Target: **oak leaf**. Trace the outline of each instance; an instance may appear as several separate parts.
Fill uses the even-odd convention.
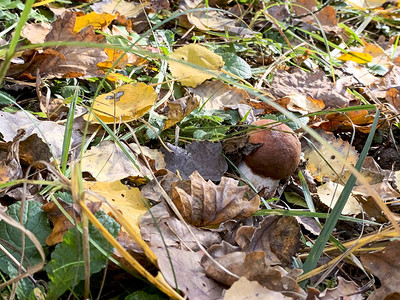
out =
[[[210,181],[205,181],[196,170],[190,177],[190,181],[185,181],[174,184],[172,191],[172,199],[186,221],[190,224],[197,226],[215,225],[234,218],[247,218],[257,211],[260,203],[260,199],[258,194],[249,201],[243,197],[248,190],[248,186],[238,186],[238,181],[231,178],[222,177],[219,186]]]

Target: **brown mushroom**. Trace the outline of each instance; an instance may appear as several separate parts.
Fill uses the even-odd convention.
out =
[[[248,144],[263,144],[246,156],[239,166],[239,169],[248,180],[259,190],[265,188],[265,195],[270,197],[274,194],[280,180],[286,178],[295,171],[300,161],[301,149],[301,145],[299,140],[291,128],[284,124],[268,119],[263,119],[252,123],[253,126],[271,125],[264,128],[256,129],[249,134]]]

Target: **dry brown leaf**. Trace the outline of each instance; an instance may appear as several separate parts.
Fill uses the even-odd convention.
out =
[[[376,252],[364,254],[361,255],[361,261],[364,266],[372,273],[380,279],[381,287],[372,292],[368,298],[368,300],[379,300],[384,299],[391,294],[400,292],[400,261],[398,258],[400,255],[400,240],[394,240],[383,250]]]
[[[274,77],[267,91],[277,98],[282,98],[291,94],[298,94],[307,95],[315,99],[322,100],[327,108],[332,107],[341,107],[348,106],[349,101],[353,99],[346,91],[337,90],[333,84],[328,78],[323,71],[321,71],[314,73],[307,72],[299,68],[295,68],[289,72],[281,70],[277,70],[274,75]]]
[[[326,116],[324,121],[317,126],[326,131],[332,131],[330,132],[339,131],[352,131],[355,129],[360,132],[367,133],[371,130],[374,119],[374,115],[369,113],[369,111],[365,110],[359,110],[355,111],[351,111],[343,113],[335,113],[327,115]]]
[[[23,53],[22,57],[25,63],[21,65],[12,65],[8,72],[8,76],[15,77],[28,77],[28,79],[36,78],[37,69],[41,77],[75,78],[76,77],[84,78],[102,76],[104,73],[98,68],[97,63],[108,60],[104,50],[98,48],[63,46],[56,46],[54,47],[46,47],[42,50],[28,50]],[[105,43],[105,36],[95,33],[93,27],[87,27],[78,33],[73,32],[76,19],[75,12],[67,11],[52,24],[52,28],[45,38],[45,42],[63,41],[96,43]]]
[[[128,18],[132,18],[137,16],[145,7],[149,5],[148,1],[137,5],[135,3],[122,0],[104,0],[99,2],[98,2],[91,5],[91,7],[97,14],[103,13],[114,14],[118,12]]]
[[[300,94],[291,94],[287,96],[284,98],[289,98],[286,108],[291,111],[300,113],[303,115],[323,110],[325,108],[325,104],[322,100],[314,99],[308,96]],[[280,101],[284,101],[283,99]]]
[[[195,109],[199,106],[198,102],[195,98],[190,96],[187,96],[182,98],[167,102],[163,108],[158,111],[159,114],[166,117],[165,123],[163,129],[164,130],[173,126],[182,120],[188,115]]]
[[[161,202],[163,198],[161,190],[157,182],[161,185],[161,187],[165,190],[167,194],[169,194],[173,183],[181,180],[178,175],[168,170],[159,170],[161,171],[156,173],[163,173],[156,175],[157,180],[152,180],[144,186],[142,187],[141,192],[144,197],[149,200],[157,203]]]
[[[237,19],[232,19],[227,16],[221,11],[209,10],[202,10],[200,11],[196,11],[188,14],[187,17],[189,22],[200,30],[207,31],[211,30],[216,31],[224,31],[229,28],[235,26]]]
[[[187,227],[171,214],[165,203],[162,202],[151,208],[152,216],[150,213],[146,213],[142,218],[140,222],[141,234],[142,238],[148,243],[150,247],[164,248],[164,243],[167,245],[168,249],[175,248],[186,250],[199,251],[200,249],[196,241],[187,229]],[[214,244],[221,243],[221,238],[218,233],[212,232],[208,230],[200,229],[190,225],[189,226],[201,245],[207,248]],[[162,239],[158,228],[160,228],[164,241]],[[154,219],[156,220],[158,227],[154,224]]]
[[[47,238],[45,243],[49,246],[52,246],[63,241],[63,236],[68,230],[74,226],[69,220],[61,211],[56,204],[52,201],[43,205],[41,208],[48,216],[53,225],[53,229],[51,233]],[[74,219],[76,223],[80,223],[80,213],[77,206],[58,199],[58,201],[63,208],[68,214],[68,215]],[[102,202],[89,202],[87,205],[91,212],[94,213],[100,208]]]
[[[200,260],[203,255],[202,251],[195,252],[176,249],[172,248],[168,250],[171,260],[171,262],[165,250],[158,248],[152,248],[158,259],[159,267],[166,281],[175,289],[175,284],[174,275],[175,273],[178,286],[177,288],[183,292],[190,300],[219,299],[221,296],[223,288],[213,280],[208,278],[200,264]],[[174,273],[171,271],[173,267]]]
[[[7,145],[7,152],[2,152],[0,159],[0,184],[6,183],[21,178],[23,174],[22,169],[20,162],[19,152],[20,148],[20,139],[24,136],[25,132],[23,129],[19,129],[17,134],[14,138],[12,142]]]
[[[331,288],[327,289],[320,293],[318,297],[319,300],[334,300],[338,299],[353,300],[360,300],[364,299],[363,295],[359,291],[359,287],[352,281],[348,281],[343,278],[339,276],[338,277],[338,284],[335,288]]]
[[[197,226],[215,225],[234,218],[245,218],[250,216],[257,211],[260,203],[260,199],[258,194],[249,201],[243,197],[248,190],[248,186],[238,186],[238,181],[231,178],[222,177],[219,185],[215,185],[212,181],[205,181],[196,170],[190,177],[190,181],[186,181],[175,183],[172,192],[172,199],[186,221],[190,224]]]
[[[236,243],[247,253],[258,251],[262,251],[266,253],[266,258],[271,263],[280,263],[284,266],[288,266],[291,262],[293,257],[299,249],[300,245],[300,226],[294,217],[282,216],[267,216],[260,224],[257,228],[246,226],[239,228],[236,234]]]

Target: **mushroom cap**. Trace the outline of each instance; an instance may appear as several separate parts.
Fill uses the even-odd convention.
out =
[[[257,144],[261,143],[264,144],[245,157],[245,162],[254,173],[260,176],[273,178],[274,179],[282,179],[287,177],[294,172],[298,165],[300,160],[301,150],[301,143],[291,128],[284,124],[277,123],[266,127],[266,129],[257,129],[250,133],[248,143]],[[266,119],[262,119],[250,124],[256,126],[261,126],[267,124],[277,122],[274,120]]]

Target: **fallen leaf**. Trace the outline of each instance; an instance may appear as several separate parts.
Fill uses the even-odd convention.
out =
[[[292,258],[298,252],[300,245],[300,226],[294,217],[280,216],[268,216],[258,225],[260,226],[256,228],[249,226],[243,226],[237,230],[235,241],[247,253],[258,251],[262,251],[266,253],[266,257],[271,264],[281,263],[284,266],[288,266],[292,262]]]
[[[158,175],[157,173],[157,177],[149,182],[144,186],[142,187],[141,192],[144,197],[149,200],[157,203],[161,202],[163,198],[161,188],[162,188],[169,194],[173,183],[182,180],[175,174],[168,170],[165,170],[165,173]],[[159,184],[161,187],[160,189]]]
[[[193,89],[193,88],[188,89],[195,95],[199,98],[200,105],[207,109],[223,109],[227,107],[229,108],[233,105],[242,104],[247,102],[244,101],[250,98],[248,94],[245,90],[230,86],[218,80],[214,81],[209,81],[202,84]]]
[[[319,294],[318,299],[323,300],[334,300],[338,299],[355,300],[360,300],[364,299],[363,294],[359,291],[359,287],[352,281],[348,281],[343,278],[339,276],[338,277],[338,284],[336,287],[332,288],[328,288],[323,291]]]
[[[299,68],[295,68],[289,72],[278,70],[274,73],[274,77],[267,91],[279,99],[291,94],[298,94],[307,95],[315,99],[323,100],[326,108],[348,106],[349,103],[353,98],[341,90],[338,91],[322,70],[315,73],[307,72]]]
[[[52,246],[57,244],[63,241],[64,234],[71,228],[75,227],[53,201],[52,201],[42,205],[41,209],[46,213],[53,225],[52,233],[47,237],[46,242],[47,246]],[[58,198],[58,201],[62,207],[75,222],[78,223],[80,222],[80,212],[77,205],[73,205],[62,200]],[[91,212],[94,213],[100,208],[102,202],[89,202],[87,205]]]
[[[126,149],[129,153],[130,151],[132,156],[136,158],[136,163],[140,170],[138,170],[125,154],[120,147],[111,141],[101,141],[98,146],[93,147],[85,152],[82,159],[82,170],[91,173],[91,175],[99,181],[106,182],[111,182],[131,176],[137,176],[139,177],[150,176],[151,172],[147,167],[145,163],[140,162],[137,153],[140,153],[139,147],[133,143],[128,145],[130,149]],[[153,160],[156,169],[161,169],[165,167],[162,155],[158,150],[148,148],[142,145],[142,149],[145,155],[147,160]],[[131,152],[131,148],[135,152]]]
[[[127,186],[118,181],[113,182],[85,182],[84,186],[91,191],[106,198],[112,207],[120,212],[133,228],[138,232],[140,232],[139,225],[140,218],[147,212],[147,207],[145,204],[146,199],[143,198],[139,189]],[[106,213],[115,218],[107,204],[102,206],[102,208]],[[102,199],[98,199],[93,195],[87,194],[86,199],[93,201],[99,201]]]
[[[91,7],[93,11],[99,14],[103,13],[114,14],[118,12],[122,15],[126,16],[128,18],[133,18],[137,16],[145,7],[149,5],[149,2],[145,2],[138,4],[132,2],[128,2],[123,0],[104,0],[93,4],[92,3]]]
[[[342,55],[337,59],[344,61],[352,61],[360,64],[364,64],[372,61],[372,57],[370,54],[366,53],[357,52],[353,51],[349,51],[348,53]]]
[[[38,24],[33,23],[25,24],[25,25],[21,33],[22,36],[29,40],[29,42],[33,44],[37,44],[44,43],[46,35],[50,32],[51,26],[47,23],[42,22]]]
[[[304,154],[307,161],[306,167],[314,178],[321,182],[329,181],[330,180],[336,182],[340,178],[345,182],[350,175],[350,173],[339,159],[334,155],[324,146],[314,142],[315,149],[310,146],[304,150]],[[318,131],[319,134],[323,136],[328,143],[345,158],[348,163],[355,165],[358,159],[358,154],[354,148],[346,141],[340,139],[336,139],[333,134],[324,133],[323,131]]]
[[[175,248],[185,250],[199,251],[200,249],[197,242],[187,229],[187,227],[175,217],[170,212],[164,201],[151,208],[151,214],[148,212],[143,216],[140,222],[141,234],[143,240],[147,241],[150,247],[163,248],[165,244],[170,249]],[[221,238],[218,233],[188,225],[196,237],[199,242],[203,247],[207,248],[214,244],[217,244],[221,242]],[[155,222],[157,222],[157,227],[155,223]]]
[[[200,30],[207,31],[211,30],[216,31],[225,31],[227,28],[234,27],[236,24],[237,19],[232,19],[227,17],[223,12],[214,10],[200,10],[202,11],[197,11],[187,14],[188,21],[198,29]]]
[[[196,44],[190,44],[179,48],[170,54],[168,62],[171,73],[183,86],[195,87],[208,79],[218,76],[224,64],[222,57],[214,53],[203,46]],[[187,65],[191,64],[195,66]]]
[[[308,96],[300,94],[291,94],[287,96],[284,98],[289,98],[289,101],[287,105],[287,109],[294,112],[298,112],[303,115],[311,113],[320,111],[324,109],[325,105],[323,100],[314,99]]]
[[[103,94],[97,97],[94,101],[92,114],[94,114],[105,123],[108,124],[118,123],[122,121],[129,122],[138,119],[148,112],[154,104],[157,98],[157,95],[152,87],[140,82],[135,85],[127,84],[121,86],[109,93]],[[98,124],[97,119],[93,116],[85,115],[84,118],[92,123]]]
[[[360,258],[363,265],[367,269],[380,279],[381,286],[375,290],[369,295],[368,300],[376,300],[387,299],[388,296],[393,293],[399,293],[400,289],[400,264],[398,258],[400,254],[400,240],[395,240],[390,242],[386,248],[380,251],[371,253],[362,254]]]
[[[172,172],[176,172],[178,171],[181,178],[187,180],[194,171],[198,171],[203,178],[212,180],[219,181],[224,173],[227,171],[228,167],[226,160],[222,154],[222,145],[219,143],[215,143],[208,141],[195,141],[186,146],[187,150],[181,148],[167,143],[168,148],[172,150],[172,153],[164,149],[161,150],[165,158],[166,168]]]
[[[358,9],[363,10],[380,7],[387,1],[384,0],[346,0],[346,2],[353,6],[353,7]]]
[[[371,125],[374,120],[374,115],[369,113],[369,111],[365,110],[359,110],[355,111],[351,111],[342,113],[335,113],[326,115],[324,121],[317,126],[323,130],[332,132],[339,131],[352,131],[355,129],[360,132],[367,133],[371,130]]]
[[[334,207],[338,199],[344,188],[344,186],[340,184],[331,182],[333,181],[329,181],[324,184],[318,187],[317,188],[318,192],[317,193],[320,199],[320,201],[330,208]],[[362,207],[356,198],[352,195],[350,195],[342,211],[342,214],[347,215],[356,215],[362,212]]]
[[[201,251],[193,252],[171,248],[168,255],[164,249],[159,249],[151,248],[157,256],[159,267],[165,279],[172,287],[176,288],[175,279],[176,277],[177,288],[183,292],[189,299],[193,300],[216,299],[220,299],[223,289],[223,288],[212,280],[207,277],[199,262],[203,254]]]
[[[229,289],[225,291],[223,300],[251,300],[264,299],[285,300],[293,299],[294,298],[285,296],[281,293],[270,290],[265,287],[261,286],[257,281],[249,281],[246,277],[242,277],[232,285]]]
[[[103,28],[108,26],[116,17],[116,15],[109,14],[107,13],[103,13],[99,14],[95,12],[91,12],[87,14],[82,16],[78,16],[75,23],[73,32],[78,33],[83,29],[86,27],[91,26],[95,29],[103,29]]]
[[[17,134],[14,138],[12,142],[7,145],[8,153],[4,153],[6,157],[0,160],[0,184],[6,183],[21,178],[23,174],[19,156],[19,147],[21,138],[24,136],[25,132],[23,129],[19,129]]]
[[[21,142],[26,141],[27,150],[39,149],[43,149],[51,152],[55,159],[60,160],[62,153],[64,136],[65,134],[65,126],[54,123],[56,122],[46,121],[41,121],[37,119],[31,114],[25,111],[19,111],[13,114],[5,112],[0,112],[0,132],[3,136],[3,141],[8,142],[13,141],[19,129],[25,130],[25,135],[21,138]],[[76,130],[72,130],[71,137],[71,149],[77,147],[81,141],[82,134]],[[51,159],[47,154],[48,152],[44,155],[38,151],[35,152],[36,158],[40,157],[45,160],[49,161]],[[38,145],[37,143],[41,144],[35,148],[31,148],[34,144]],[[40,142],[36,141],[39,137]]]
[[[100,76],[104,74],[97,66],[97,63],[108,60],[104,50],[98,48],[69,46],[59,45],[61,46],[46,47],[41,50],[27,50],[22,55],[24,64],[13,64],[8,71],[7,75],[11,77],[28,77],[28,79],[32,79],[36,77],[37,71],[41,77],[51,78],[55,77],[60,78],[73,78],[77,77],[84,78]],[[78,33],[73,31],[75,25],[76,17],[75,13],[71,11],[65,11],[62,16],[52,23],[52,28],[45,38],[45,42],[60,42],[64,41],[69,42],[94,43],[105,43],[105,36],[95,33],[93,27],[87,27]]]
[[[108,69],[112,67],[113,67],[117,69],[122,69],[126,67],[128,63],[128,57],[126,53],[124,53],[124,51],[116,49],[110,48],[105,48],[105,52],[108,56],[108,60],[99,63],[96,65],[102,68],[106,68]],[[114,63],[119,59],[118,63],[114,65]]]
[[[163,129],[164,130],[171,127],[181,121],[195,109],[199,106],[198,102],[194,97],[188,96],[182,98],[167,102],[163,108],[158,111],[158,113],[166,117],[165,123]]]
[[[260,200],[258,194],[249,201],[243,197],[248,190],[248,186],[238,186],[238,181],[231,178],[222,177],[219,186],[210,181],[205,181],[196,170],[190,177],[190,182],[179,182],[173,185],[172,194],[172,199],[186,221],[190,224],[197,226],[215,225],[234,218],[246,218],[252,215],[259,208]]]

